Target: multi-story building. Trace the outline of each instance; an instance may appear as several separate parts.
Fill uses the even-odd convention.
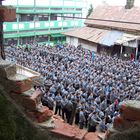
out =
[[[134,0],[127,0],[125,6],[110,6],[106,4],[101,5],[94,9],[92,13],[89,17],[89,19],[86,19],[85,24],[87,26],[72,30],[64,33],[62,34],[67,35],[67,43],[68,43],[75,46],[80,46],[95,52],[95,53],[99,53],[109,55],[116,55],[122,57],[120,58],[129,59],[131,58],[132,60],[135,55],[135,59],[140,59],[140,7],[134,6]]]
[[[19,0],[5,0],[2,5],[11,5],[15,7],[16,9],[16,18],[14,22],[5,22],[3,26],[4,34],[4,42],[5,46],[6,44],[8,45],[14,42],[17,45],[29,43],[31,41],[37,40],[40,43],[50,43],[60,41],[65,41],[65,36],[61,35],[60,33],[64,32],[69,29],[83,26],[83,20],[74,17],[83,17],[82,13],[85,6],[86,1],[84,0],[25,0],[27,1]]]

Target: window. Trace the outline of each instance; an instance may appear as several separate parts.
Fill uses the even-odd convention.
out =
[[[38,18],[39,21],[48,21],[49,19],[50,18],[46,15],[39,15]]]
[[[77,11],[82,11],[82,8],[76,8]]]
[[[73,14],[64,14],[64,18],[62,19],[67,20],[71,20],[73,16]]]
[[[50,20],[57,20],[57,14],[50,14]]]
[[[34,15],[32,15],[28,14],[28,15],[23,14],[21,15],[20,16],[19,21],[33,21],[34,19]]]
[[[51,8],[51,10],[62,10],[62,8]]]

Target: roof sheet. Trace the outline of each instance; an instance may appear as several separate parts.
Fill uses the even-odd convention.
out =
[[[113,6],[104,5],[97,7],[93,12],[89,18],[99,19],[104,20],[111,20],[115,22],[107,21],[91,20],[87,20],[86,19],[85,24],[100,26],[103,26],[110,27],[118,29],[129,30],[134,31],[132,30],[140,31],[140,8],[138,7],[134,7],[130,9],[125,9],[125,7],[119,6]],[[134,22],[137,24],[125,23],[121,23],[118,21],[130,22]]]
[[[107,32],[105,36],[99,41],[99,43],[107,46],[111,46],[115,44],[113,43],[118,40],[120,37],[121,39],[121,37],[123,34],[123,32],[117,31],[113,31],[115,30]]]
[[[139,36],[131,35],[133,34],[128,34],[124,33],[120,38],[115,41],[115,44],[123,44],[130,41],[133,41],[140,38]]]
[[[71,36],[79,38],[90,41],[95,43],[99,43],[99,42],[108,31],[108,30],[99,29],[95,28],[87,27],[84,27],[76,29],[63,33],[65,35]]]
[[[64,35],[71,36],[83,39],[89,41],[100,44],[108,46],[113,46],[115,44],[121,44],[134,40],[138,38],[140,38],[140,36],[137,36],[130,34],[125,33],[120,31],[114,30],[107,30],[95,28],[89,27],[83,27],[76,29],[63,33]]]

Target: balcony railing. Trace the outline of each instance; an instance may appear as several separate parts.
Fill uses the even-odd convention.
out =
[[[5,22],[3,26],[4,32],[4,38],[8,38],[19,37],[27,36],[42,35],[53,33],[57,33],[64,32],[64,30],[69,29],[76,27],[81,27],[83,24],[84,23],[80,20],[65,20],[61,21],[44,21],[28,22],[19,22],[19,24],[16,22]]]
[[[31,30],[43,29],[47,29],[47,30],[51,28],[59,28],[68,27],[70,28],[75,27],[79,27],[83,25],[82,21],[80,20],[65,20],[61,21],[44,21],[28,22],[19,22],[19,24],[16,22],[5,22],[3,26],[4,32],[8,32],[15,31],[20,30],[18,31]]]
[[[29,6],[25,7],[21,6],[18,6],[16,10],[17,13],[22,14],[32,14],[45,13],[43,14],[47,13],[45,14],[50,13],[76,13],[74,14],[82,13],[82,7],[80,6],[54,6],[40,7],[35,7],[35,10],[33,6]]]

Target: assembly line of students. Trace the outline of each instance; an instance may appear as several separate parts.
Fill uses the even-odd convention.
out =
[[[119,115],[119,102],[130,99],[139,99],[140,84],[139,79],[139,62],[125,61],[115,57],[105,56],[96,54],[93,61],[90,51],[82,48],[77,48],[73,46],[68,45],[61,49],[53,47],[54,48],[43,46],[30,48],[25,50],[25,49],[17,47],[6,47],[7,59],[8,59],[26,67],[30,68],[41,73],[44,80],[44,86],[48,88],[43,88],[43,92],[42,100],[43,104],[48,106],[52,110],[54,110],[54,113],[60,115],[66,121],[71,124],[76,123],[81,129],[88,126],[88,131],[96,132],[96,125],[102,131],[106,130],[109,124],[111,124],[114,117]]]

